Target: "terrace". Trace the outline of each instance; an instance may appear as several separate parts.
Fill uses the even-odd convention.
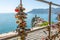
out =
[[[51,2],[48,2],[44,0],[37,0],[49,4],[49,17],[48,20],[49,20],[49,26],[44,26],[44,27],[36,27],[36,28],[31,28],[31,30],[27,32],[27,36],[26,35],[24,40],[26,39],[26,40],[56,40],[57,39],[57,40],[60,40],[59,38],[60,38],[60,22],[57,22],[56,24],[53,25],[51,24],[51,5],[60,6],[60,5],[57,4],[55,4]],[[18,31],[17,32],[11,32],[6,34],[2,34],[2,35],[0,35],[0,40],[23,40],[23,39],[21,39],[23,37],[18,35],[20,35]],[[21,7],[22,7],[22,2],[21,2]],[[21,0],[20,0],[21,1]],[[19,16],[20,17],[20,16]],[[18,22],[17,23],[18,23]],[[54,25],[55,25],[55,26]],[[54,28],[55,27],[55,28]],[[20,30],[19,30],[20,31]],[[18,33],[17,32],[18,32]]]

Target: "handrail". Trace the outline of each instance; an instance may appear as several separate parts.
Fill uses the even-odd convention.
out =
[[[42,30],[43,29],[48,28],[48,26],[40,28],[39,28],[35,30],[30,30],[32,31],[27,32],[27,34],[30,33],[34,32],[38,30]],[[3,40],[4,40],[12,38],[19,36],[16,32],[16,35],[11,36],[6,38],[7,37],[4,38],[0,38]],[[60,32],[56,34],[51,36],[52,37],[60,33]]]
[[[0,38],[0,40],[2,39],[3,40],[8,39],[19,36],[16,32],[16,35],[11,36],[2,38]],[[32,30],[28,32],[27,33],[27,34],[33,32],[37,31],[37,30],[41,30],[46,28],[48,27],[44,27],[42,28],[36,29],[36,30]]]
[[[49,4],[50,2],[43,0],[36,0],[39,1]],[[51,3],[51,4],[56,6],[60,6],[59,4]]]
[[[49,6],[49,14],[48,21],[50,26],[49,27],[49,39],[51,40],[50,34],[51,32],[51,26],[50,28],[51,24],[51,6],[54,5],[56,6],[60,6],[59,4],[57,4],[50,2],[43,0],[38,0],[36,1],[40,1],[48,4]]]

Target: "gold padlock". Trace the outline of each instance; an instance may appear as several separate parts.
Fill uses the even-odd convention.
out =
[[[21,20],[17,20],[16,23],[19,24],[23,21]]]

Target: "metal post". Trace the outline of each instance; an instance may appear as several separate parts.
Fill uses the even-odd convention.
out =
[[[53,2],[50,2],[49,5],[49,21],[48,19],[49,23],[49,39],[51,40],[51,36],[50,38],[51,34],[50,36],[51,30],[51,3]]]
[[[22,0],[20,0],[20,7],[22,7]]]

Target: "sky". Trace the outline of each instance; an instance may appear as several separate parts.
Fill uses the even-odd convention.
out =
[[[13,13],[14,12],[15,14],[15,8],[20,4],[20,0],[0,0],[0,13]],[[42,3],[44,2],[39,2],[35,0],[23,0],[23,7],[26,9],[25,12],[31,11],[33,9],[45,9],[49,7],[48,4]],[[57,4],[60,4],[60,0],[45,0],[47,1],[51,2],[50,1]],[[53,6],[51,7],[57,8],[57,6]]]

